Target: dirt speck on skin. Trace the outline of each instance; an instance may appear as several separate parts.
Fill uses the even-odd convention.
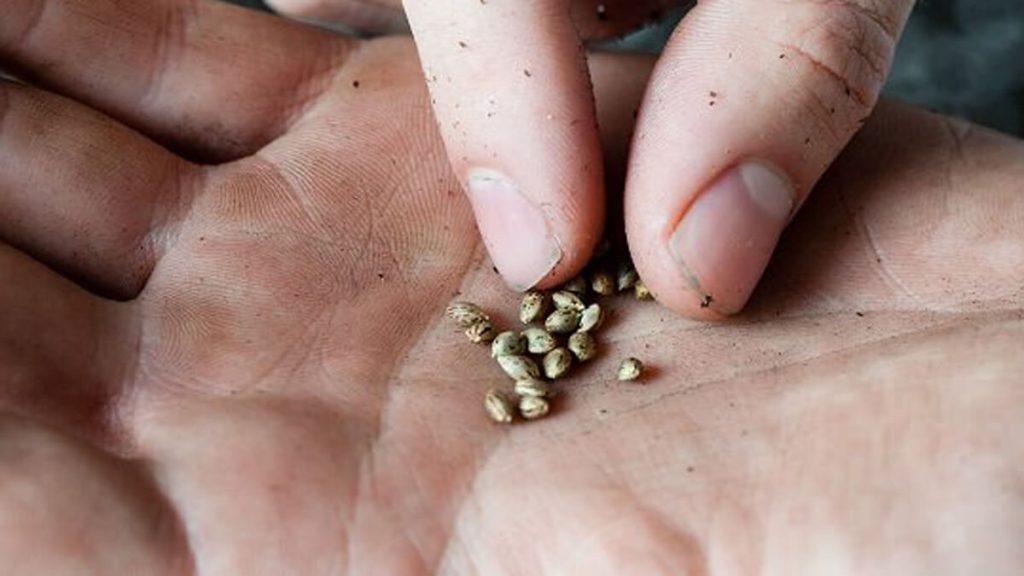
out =
[[[705,294],[700,303],[700,308],[708,308],[714,301],[714,297],[710,294]]]
[[[524,69],[524,75],[529,78],[529,77],[533,77],[532,76],[531,72],[527,69]]]

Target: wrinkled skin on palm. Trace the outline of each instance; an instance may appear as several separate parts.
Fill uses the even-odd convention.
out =
[[[406,39],[352,43],[262,15],[203,5],[172,35],[160,13],[118,29],[114,16],[132,3],[90,5],[98,17],[83,21],[84,4],[69,3],[44,14],[16,44],[17,21],[0,31],[3,65],[44,90],[5,82],[0,97],[0,488],[0,555],[11,574],[527,574],[1018,574],[1024,564],[1024,422],[1024,355],[1024,146],[1014,140],[903,105],[884,104],[801,210],[747,313],[721,325],[688,321],[652,303],[613,299],[611,320],[601,329],[602,356],[568,380],[551,416],[535,423],[501,426],[488,421],[481,405],[485,389],[509,384],[484,348],[471,345],[441,315],[454,296],[479,302],[505,325],[515,324],[517,299],[493,273],[435,131],[413,46]],[[642,61],[601,56],[592,62],[612,175],[619,178],[631,117],[648,66]],[[616,362],[631,354],[651,366],[642,384],[615,382]],[[163,77],[134,87],[125,66],[153,65]],[[269,47],[263,60],[229,57],[256,37]],[[131,51],[161,29],[170,49]],[[71,53],[91,55],[71,68]]]

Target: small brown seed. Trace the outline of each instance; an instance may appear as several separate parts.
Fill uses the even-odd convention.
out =
[[[640,377],[643,371],[644,367],[643,363],[639,360],[632,357],[628,357],[621,362],[617,372],[617,378],[621,381],[630,381],[635,380]]]
[[[515,355],[522,355],[526,350],[526,339],[519,333],[509,331],[505,331],[497,335],[494,339],[491,346],[491,352],[492,358],[496,358],[500,356]]]
[[[516,381],[514,389],[516,394],[522,397],[530,396],[533,397],[548,397],[552,395],[552,391],[550,385],[545,381],[537,379],[524,379]]]
[[[585,362],[593,358],[597,352],[597,342],[589,332],[577,332],[569,337],[567,347],[579,361]]]
[[[496,422],[503,423],[508,423],[512,422],[513,416],[513,406],[512,402],[506,394],[498,390],[492,389],[487,392],[484,401],[484,407],[489,417]]]
[[[559,347],[551,351],[544,356],[543,361],[544,372],[546,377],[553,380],[564,376],[570,368],[572,363],[572,355],[569,350],[563,347]]]
[[[567,334],[576,330],[579,323],[579,315],[576,311],[568,310],[555,310],[545,321],[545,327],[548,332],[555,334]]]
[[[527,324],[534,322],[543,317],[546,307],[546,299],[543,292],[533,290],[525,293],[521,302],[519,316],[522,323]]]
[[[497,356],[497,361],[505,373],[514,380],[518,380],[528,378],[540,378],[540,371],[536,363],[529,357],[519,355]]]
[[[488,320],[481,320],[466,329],[465,333],[471,342],[476,343],[484,343],[489,342],[495,338],[495,331],[492,323]]]
[[[533,354],[544,354],[554,349],[557,345],[557,341],[552,335],[542,328],[536,327],[530,327],[523,331],[522,335],[526,338],[528,351]]]
[[[634,286],[635,299],[643,301],[652,299],[652,295],[651,293],[642,280],[638,280]]]
[[[614,294],[616,289],[616,281],[607,271],[601,270],[597,270],[592,273],[591,278],[591,289],[596,293],[603,296],[609,296]]]
[[[562,285],[561,289],[575,293],[580,296],[585,296],[588,290],[587,282],[583,276],[577,276]]]
[[[589,332],[600,327],[604,320],[605,314],[603,310],[599,304],[595,303],[587,307],[580,315],[579,332]]]
[[[619,292],[623,292],[627,290],[633,289],[639,279],[639,277],[634,267],[629,262],[623,262],[617,270],[616,279],[616,287]]]
[[[458,301],[450,304],[446,309],[446,315],[458,324],[461,328],[469,328],[482,321],[490,320],[489,316],[478,306],[470,302]]]
[[[582,312],[586,306],[577,294],[569,291],[558,291],[552,294],[552,299],[557,310],[570,310],[576,312]]]
[[[549,404],[544,398],[529,396],[522,396],[519,401],[519,411],[523,418],[530,420],[538,419],[548,414],[550,408]]]

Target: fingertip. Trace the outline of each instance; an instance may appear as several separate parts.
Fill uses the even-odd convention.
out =
[[[475,168],[470,170],[467,180],[466,188],[483,241],[495,266],[510,287],[519,291],[530,289],[545,280],[563,259],[564,252],[547,215],[540,206],[527,198],[516,183],[507,176],[491,169]]]
[[[839,9],[808,2],[792,8],[778,26],[766,27],[761,24],[772,12],[774,1],[740,10],[740,3],[702,3],[686,17],[664,52],[650,82],[631,155],[626,198],[627,227],[638,270],[662,304],[689,316],[710,320],[735,314],[744,308],[769,263],[782,232],[813,186],[860,126],[872,106],[891,55],[891,37],[879,31],[869,10],[856,11],[859,1]],[[883,21],[902,18],[903,2],[874,6],[885,11]],[[849,33],[859,26],[868,32],[861,35]]]
[[[541,0],[466,5],[452,0],[418,0],[405,3],[431,95],[433,110],[453,168],[460,177],[474,209],[481,235],[496,267],[511,287],[521,290],[537,286],[549,286],[568,279],[586,264],[600,236],[605,211],[604,173],[592,91],[584,55],[567,10]]]
[[[689,316],[704,319],[720,319],[740,312],[751,296],[770,260],[780,237],[796,207],[797,195],[791,182],[781,169],[764,160],[748,159],[726,170],[693,199],[678,218],[666,220],[662,230],[641,227],[636,234],[654,244],[638,264],[642,274],[646,273],[653,293],[667,306]]]
[[[575,208],[562,202],[564,196],[558,191],[551,192],[551,197],[537,196],[524,188],[511,176],[490,168],[475,167],[467,172],[465,188],[474,212],[481,236],[495,267],[511,288],[520,291],[536,288],[547,288],[564,282],[580,271],[590,258],[597,244],[604,215],[603,204],[603,189],[591,190],[584,195],[596,201]]]

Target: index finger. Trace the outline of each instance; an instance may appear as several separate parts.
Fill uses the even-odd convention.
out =
[[[406,0],[405,7],[433,99],[434,109],[452,166],[469,194],[483,239],[497,268],[513,288],[522,289],[559,283],[579,271],[588,260],[601,233],[604,217],[603,172],[591,85],[582,46],[574,28],[568,1],[520,0],[513,2],[450,0]]]

